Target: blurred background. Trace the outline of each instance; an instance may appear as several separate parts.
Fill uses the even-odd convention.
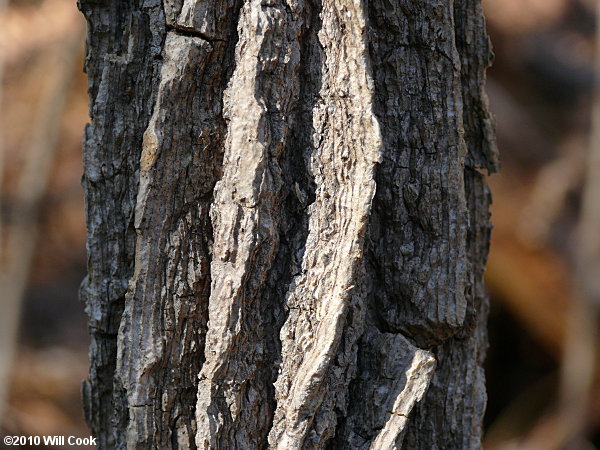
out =
[[[595,0],[483,0],[497,61],[489,72],[488,91],[496,121],[503,171],[489,178],[494,193],[493,220],[495,226],[487,276],[492,305],[489,322],[490,346],[486,365],[489,401],[485,424],[485,449],[600,449],[600,378],[594,368],[599,356],[596,332],[600,269],[594,258],[600,246],[600,171],[597,163],[600,152],[600,125],[593,126],[596,23]],[[81,409],[80,386],[87,373],[87,333],[82,305],[78,302],[78,286],[85,273],[85,225],[82,187],[81,137],[87,114],[86,78],[82,71],[85,24],[73,0],[0,0],[0,194],[2,275],[0,287],[0,435],[88,435]],[[571,435],[586,436],[572,441]]]

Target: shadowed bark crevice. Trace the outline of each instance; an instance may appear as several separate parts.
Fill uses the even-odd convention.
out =
[[[166,30],[170,32],[183,36],[199,38],[208,42],[214,43],[215,42],[225,42],[225,39],[216,39],[209,36],[192,28],[185,27],[177,25],[167,25]]]
[[[266,386],[269,405],[269,423],[260,445],[266,448],[268,431],[272,426],[273,417],[276,406],[274,384],[277,378],[281,357],[280,332],[289,312],[286,305],[286,297],[293,279],[300,274],[309,230],[308,207],[314,203],[316,186],[310,168],[310,158],[314,151],[313,139],[316,133],[313,124],[313,112],[322,81],[321,66],[321,48],[317,34],[320,28],[320,1],[312,1],[306,3],[307,13],[307,27],[300,40],[300,59],[298,100],[292,112],[294,119],[290,137],[282,155],[281,162],[283,185],[282,218],[279,229],[279,249],[263,294],[268,298],[263,318],[269,332],[264,337],[270,357],[270,365],[265,374],[269,382]]]

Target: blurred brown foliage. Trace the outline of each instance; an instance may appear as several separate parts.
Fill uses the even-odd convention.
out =
[[[588,142],[594,73],[595,29],[595,2],[591,0],[483,0],[497,60],[489,73],[489,99],[495,116],[503,167],[501,174],[489,178],[494,192],[493,219],[495,226],[487,276],[492,302],[490,321],[490,348],[487,366],[489,393],[485,446],[491,449],[549,449],[564,446],[552,430],[560,429],[559,393],[562,358],[567,336],[567,315],[574,299],[574,250]],[[56,154],[40,214],[39,239],[23,304],[18,345],[12,373],[9,402],[1,429],[2,434],[27,435],[87,435],[79,400],[79,383],[87,374],[87,334],[82,306],[77,299],[77,287],[85,272],[85,229],[81,174],[81,134],[87,118],[86,78],[82,71],[83,49],[76,62],[70,69],[72,79],[63,113],[57,120],[59,135]],[[10,1],[2,18],[4,41],[4,69],[1,128],[4,153],[4,172],[0,189],[4,239],[10,228],[19,179],[28,158],[28,145],[55,60],[48,56],[55,48],[66,45],[83,22],[72,0]],[[600,381],[596,375],[594,393],[588,400],[585,426],[589,439],[568,448],[589,448],[600,441]]]

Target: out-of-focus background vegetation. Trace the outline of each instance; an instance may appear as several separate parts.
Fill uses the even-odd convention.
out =
[[[489,179],[494,192],[493,219],[495,227],[487,277],[492,303],[489,323],[490,345],[487,367],[489,394],[485,446],[490,449],[594,448],[600,446],[600,377],[589,365],[598,359],[593,326],[598,321],[593,308],[585,307],[577,267],[577,234],[582,215],[592,119],[596,23],[595,0],[483,0],[497,60],[489,73],[488,91],[497,126],[503,171]],[[83,308],[77,297],[78,286],[85,273],[85,220],[82,188],[81,134],[87,118],[86,78],[82,72],[85,25],[72,0],[0,0],[0,74],[2,78],[0,101],[0,188],[3,279],[0,288],[0,401],[7,400],[0,408],[0,435],[88,435],[81,411],[80,386],[87,370],[87,333]],[[565,445],[565,436],[575,428],[588,438]],[[11,357],[11,329],[17,322],[16,347]]]

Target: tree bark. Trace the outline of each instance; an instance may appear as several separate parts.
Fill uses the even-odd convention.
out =
[[[90,374],[83,387],[86,418],[101,448],[400,448],[479,448],[486,397],[482,365],[487,343],[485,325],[488,304],[482,277],[489,244],[489,192],[481,168],[493,173],[498,165],[491,121],[483,89],[490,53],[480,0],[306,0],[127,0],[78,0],[88,22],[88,51],[85,65],[89,79],[91,123],[84,134],[84,184],[87,206],[89,270],[81,289],[91,331]]]

